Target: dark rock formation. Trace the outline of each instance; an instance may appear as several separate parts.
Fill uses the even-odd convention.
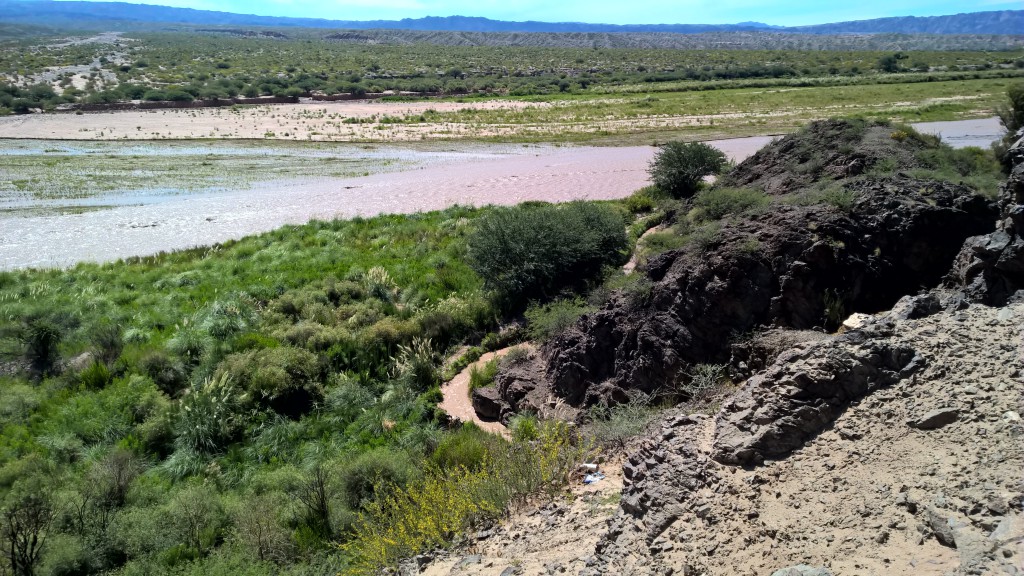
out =
[[[922,189],[921,182],[901,178],[862,181],[853,186],[859,196],[849,215],[828,206],[781,206],[769,213],[752,216],[723,229],[712,247],[704,252],[689,248],[654,257],[645,271],[655,284],[648,298],[621,296],[599,311],[582,318],[575,327],[549,342],[542,351],[547,361],[544,375],[554,392],[576,406],[607,401],[616,389],[649,393],[678,384],[689,367],[697,363],[729,361],[729,342],[761,326],[782,326],[796,329],[833,328],[852,311],[875,312],[892,306],[902,296],[934,285],[943,276],[965,237],[990,228],[995,211],[967,187],[928,182],[932,192],[927,198],[911,191]]]
[[[834,180],[861,175],[882,161],[895,162],[903,169],[914,167],[917,163],[914,153],[931,145],[930,137],[919,138],[907,132],[893,137],[900,130],[891,126],[880,125],[858,120],[826,120],[812,123],[799,132],[785,136],[761,149],[722,178],[722,185],[754,187],[773,195],[786,194],[823,180]]]
[[[818,331],[808,330],[793,330],[781,328],[773,328],[758,333],[747,339],[734,343],[731,348],[731,355],[729,363],[730,371],[730,378],[735,382],[743,381],[757,373],[767,369],[783,353],[798,345],[814,343],[830,337],[826,334]]]
[[[717,415],[713,457],[721,463],[739,465],[757,464],[766,459],[787,454],[823,430],[852,402],[881,387],[889,386],[919,367],[920,361],[915,362],[915,352],[909,348],[868,341],[863,333],[853,332],[834,340],[792,350],[782,355],[771,368],[748,381],[742,390],[728,401]]]
[[[1000,218],[995,231],[989,234],[970,238],[965,243],[945,281],[946,287],[962,291],[967,300],[994,306],[1002,306],[1024,287],[1024,184],[1024,131],[1020,131],[1018,139],[1008,152],[1012,170],[1000,196]]]

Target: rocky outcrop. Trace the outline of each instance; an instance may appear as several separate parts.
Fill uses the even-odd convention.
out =
[[[771,368],[749,380],[741,391],[726,402],[717,416],[713,456],[720,463],[745,465],[762,463],[766,458],[775,458],[798,448],[833,422],[849,404],[882,387],[891,385],[920,367],[912,348],[867,340],[863,333],[853,332],[834,340],[803,348],[798,348],[783,354]]]
[[[833,119],[812,123],[800,131],[783,137],[761,149],[722,178],[722,185],[753,187],[772,195],[787,194],[821,181],[836,180],[862,175],[881,162],[894,163],[904,169],[916,167],[918,163],[915,153],[934,144],[934,137],[922,136],[887,125],[858,120]]]
[[[765,370],[774,363],[781,354],[799,345],[809,344],[829,339],[829,335],[820,331],[808,330],[794,330],[782,328],[771,328],[753,334],[748,338],[743,338],[732,344],[729,363],[730,379],[736,382],[741,382]]]
[[[703,250],[689,248],[654,257],[644,271],[655,284],[648,297],[625,295],[611,301],[604,309],[588,315],[543,348],[544,380],[533,385],[546,386],[572,405],[590,405],[639,391],[648,394],[679,383],[693,363],[728,362],[730,342],[760,326],[774,325],[797,329],[831,327],[852,311],[876,312],[890,307],[906,294],[912,294],[939,282],[966,237],[991,228],[995,210],[969,189],[949,184],[928,183],[933,190],[927,198],[917,193],[921,183],[904,177],[863,181],[851,186],[858,198],[848,214],[829,206],[780,206],[768,213],[753,215],[722,229],[713,245]]]
[[[1019,470],[1024,463],[1024,428],[1020,416],[1024,403],[1024,303],[1001,308],[976,305],[908,320],[895,313],[877,316],[861,329],[827,341],[804,344],[782,355],[765,373],[746,382],[715,418],[678,412],[665,418],[623,465],[625,484],[619,510],[597,548],[595,563],[587,574],[827,574],[1015,574],[1024,538],[1024,487]]]
[[[1018,139],[1008,152],[1012,169],[1011,173],[1000,194],[1000,217],[995,231],[989,234],[970,238],[964,245],[945,281],[946,286],[963,292],[968,300],[996,306],[1003,305],[1024,288],[1024,204],[1024,129],[1018,135]]]

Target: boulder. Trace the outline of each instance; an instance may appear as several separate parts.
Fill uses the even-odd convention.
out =
[[[471,396],[471,402],[474,409],[477,414],[482,420],[489,421],[498,421],[508,409],[508,405],[501,397],[496,388],[492,386],[482,388],[478,388],[472,391]]]
[[[922,430],[932,430],[941,428],[956,421],[959,415],[959,411],[954,408],[945,408],[929,412],[917,418],[912,419],[907,423],[910,427]]]

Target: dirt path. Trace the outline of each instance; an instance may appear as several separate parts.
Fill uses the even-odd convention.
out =
[[[438,406],[451,417],[465,422],[474,422],[482,429],[492,433],[502,434],[507,437],[509,433],[507,428],[500,422],[484,421],[478,417],[471,403],[469,385],[472,368],[480,368],[493,359],[502,357],[515,348],[522,348],[533,349],[530,344],[521,344],[482,355],[479,360],[469,365],[450,381],[444,384],[441,389],[444,400]]]
[[[639,255],[642,249],[644,239],[655,233],[665,230],[665,225],[657,225],[646,231],[637,239],[636,246],[628,262],[622,268],[624,274],[627,275],[632,274],[639,262]]]

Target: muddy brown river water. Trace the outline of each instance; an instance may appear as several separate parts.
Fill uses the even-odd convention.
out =
[[[311,220],[435,210],[454,205],[514,204],[528,200],[619,199],[648,184],[647,166],[656,151],[652,146],[619,148],[494,145],[492,149],[480,144],[461,150],[454,144],[455,151],[442,153],[404,148],[398,153],[406,169],[351,178],[321,177],[316,176],[264,181],[236,189],[168,197],[150,202],[142,195],[138,205],[119,205],[108,209],[65,215],[0,215],[0,270],[39,267],[66,267],[82,261],[104,261],[206,245],[271,230],[285,224],[300,224]],[[931,123],[915,125],[920,131],[939,134],[954,147],[987,146],[1003,134],[997,119]],[[710,141],[737,162],[744,159],[773,139],[769,136]],[[5,141],[0,140],[0,163],[4,155]]]

